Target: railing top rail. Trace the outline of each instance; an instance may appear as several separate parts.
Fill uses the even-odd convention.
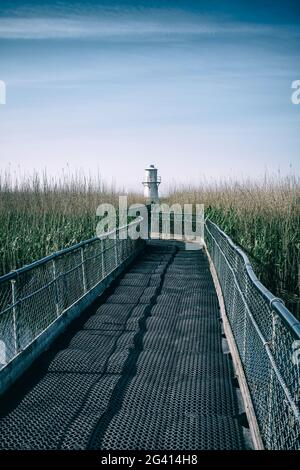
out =
[[[232,247],[240,256],[244,262],[247,274],[255,287],[268,302],[270,306],[282,319],[286,325],[297,339],[300,339],[300,323],[294,316],[285,306],[282,299],[276,297],[261,283],[257,277],[247,256],[241,248],[233,242],[231,238],[213,222],[208,218],[207,218],[205,222],[213,225]]]
[[[139,223],[144,219],[141,215],[134,220],[109,232],[105,232],[102,236],[96,236],[73,245],[67,248],[62,249],[52,253],[49,255],[22,267],[18,269],[12,271],[0,277],[0,284],[16,278],[20,275],[37,267],[47,263],[52,260],[59,257],[77,250],[84,246],[85,246],[98,240],[104,239],[115,233],[117,233],[124,229],[128,227]]]

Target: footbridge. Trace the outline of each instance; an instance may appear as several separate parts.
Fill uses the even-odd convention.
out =
[[[0,278],[0,449],[198,449],[299,449],[300,424],[299,411],[300,389],[300,324],[286,308],[281,300],[275,297],[258,281],[245,254],[211,220],[206,220],[204,246],[171,239],[121,239],[119,227],[115,239],[105,236],[88,240],[52,255]],[[141,219],[136,219],[130,226],[139,224]]]

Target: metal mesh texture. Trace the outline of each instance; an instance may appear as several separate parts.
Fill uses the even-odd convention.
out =
[[[0,424],[1,432],[0,445],[2,449],[232,449],[244,448],[243,432],[236,417],[238,413],[237,401],[232,382],[232,371],[230,359],[222,353],[218,305],[207,261],[203,252],[178,251],[173,244],[163,242],[150,245],[144,258],[140,259],[122,279],[106,301],[47,363],[45,369],[37,383],[31,385],[21,398],[2,408]],[[193,274],[189,277],[184,274],[191,265]]]
[[[30,269],[21,269],[17,271],[13,275],[5,276],[0,281],[0,344],[1,348],[0,361],[0,370],[13,360],[17,355],[25,349],[60,316],[65,314],[70,307],[102,281],[140,247],[141,240],[119,239],[117,235],[115,239],[104,238],[100,239],[95,239],[47,258],[30,266]]]
[[[216,270],[224,298],[227,314],[243,366],[264,444],[267,449],[300,449],[300,417],[299,413],[300,395],[300,371],[299,362],[292,360],[294,346],[299,338],[299,324],[289,311],[283,306],[279,299],[275,299],[270,292],[259,283],[254,274],[247,258],[215,224],[207,219],[205,230],[206,244]]]

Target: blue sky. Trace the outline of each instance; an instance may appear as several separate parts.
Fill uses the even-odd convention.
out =
[[[300,107],[291,103],[291,82],[300,78],[300,1],[219,1],[93,1],[0,1],[0,78],[7,84],[7,104],[0,107],[0,148],[1,168],[11,167],[24,171],[47,169],[53,175],[68,164],[72,170],[91,172],[99,170],[105,180],[138,190],[144,167],[153,162],[159,169],[166,187],[171,181],[197,183],[202,177],[211,178],[258,176],[267,172],[299,172],[300,124]]]

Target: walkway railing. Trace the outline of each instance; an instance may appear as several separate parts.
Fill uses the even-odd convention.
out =
[[[31,344],[51,325],[59,318],[67,314],[70,308],[80,300],[86,296],[111,273],[129,258],[141,246],[142,240],[133,240],[128,237],[121,239],[120,234],[131,226],[139,224],[143,219],[139,218],[135,222],[119,228],[113,232],[107,233],[101,237],[96,237],[55,253],[29,265],[0,277],[0,370],[6,367],[17,356]],[[115,240],[107,236],[113,234],[115,235]]]
[[[276,298],[258,281],[246,256],[213,222],[207,220],[205,226],[205,238],[206,246],[214,265],[222,291],[227,315],[245,374],[260,432],[266,449],[299,449],[300,427],[299,402],[300,398],[300,324],[285,307],[280,299]],[[120,237],[121,232],[132,225],[140,224],[142,217],[133,222],[116,230],[116,239],[108,238],[108,234],[88,240],[49,256],[0,278],[0,369],[5,370],[8,365],[32,344],[58,320],[64,317],[76,303],[87,296],[98,285],[141,248],[142,240]]]
[[[300,416],[299,412],[300,392],[300,324],[286,308],[281,300],[273,296],[257,279],[246,255],[232,242],[230,238],[208,219],[205,225],[205,235],[206,245],[216,270],[221,287],[228,318],[243,367],[264,446],[268,449],[300,449]]]

